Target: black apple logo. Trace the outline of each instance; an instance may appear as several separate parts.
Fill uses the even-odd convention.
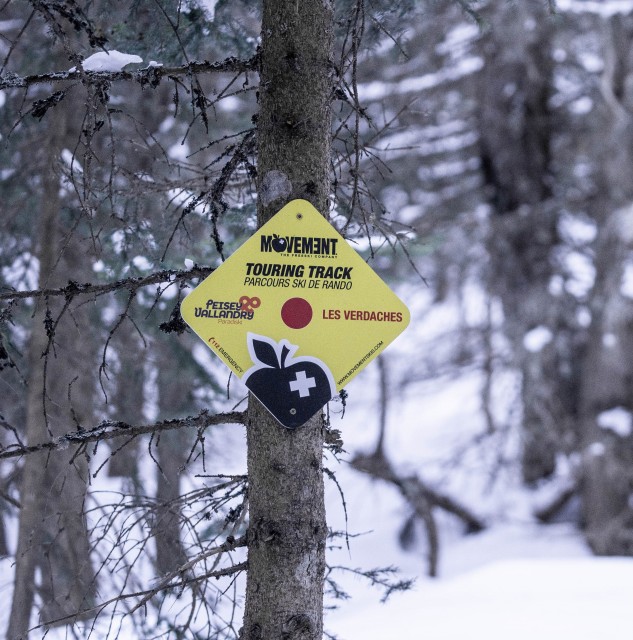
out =
[[[288,243],[286,238],[277,236],[279,234],[273,234],[274,239],[271,243],[272,248],[277,252],[281,253],[287,250]]]
[[[243,381],[247,387],[284,427],[295,428],[303,424],[326,404],[336,393],[336,388],[332,374],[326,365],[317,358],[309,357],[292,358],[298,347],[283,339],[278,343],[265,336],[248,333],[247,339],[249,352],[254,365],[243,375]]]

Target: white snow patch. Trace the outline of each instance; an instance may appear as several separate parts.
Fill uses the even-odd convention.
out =
[[[573,168],[573,174],[576,178],[583,179],[589,178],[592,174],[594,170],[594,166],[592,163],[584,161],[578,161]]]
[[[599,457],[604,455],[606,450],[605,445],[601,442],[592,442],[587,448],[588,453],[592,456]]]
[[[517,84],[514,82],[509,82],[503,87],[503,91],[502,92],[505,97],[509,98],[515,95],[518,88]]]
[[[407,154],[414,148],[417,152],[418,157],[459,151],[474,145],[479,139],[478,132],[470,131],[435,139],[424,139],[425,131],[410,131],[405,133],[396,133],[381,140],[375,147],[385,153],[391,159]]]
[[[161,290],[161,301],[172,300],[177,296],[178,292],[178,287],[176,283],[173,282],[165,286]]]
[[[441,575],[450,579],[483,567],[500,562],[535,559],[535,560],[558,559],[583,559],[589,555],[589,548],[573,525],[562,523],[544,527],[531,523],[510,523],[498,525],[478,534],[459,539],[449,547],[450,553],[445,554]]]
[[[592,319],[591,312],[587,306],[582,306],[577,309],[576,316],[576,320],[579,326],[586,328],[590,326]]]
[[[222,98],[217,104],[218,108],[224,112],[234,112],[238,110],[242,104],[239,98],[235,96],[230,95]]]
[[[21,29],[24,24],[24,20],[20,19],[9,19],[0,21],[0,32],[4,33],[5,32],[13,30]]]
[[[158,388],[158,369],[151,361],[147,361],[144,367],[144,375],[143,394],[144,398],[142,410],[144,417],[149,421],[153,421],[157,420],[160,412],[158,400],[159,393]]]
[[[617,346],[618,342],[617,336],[612,333],[607,333],[602,336],[602,343],[604,347],[609,348],[613,348]]]
[[[450,55],[455,58],[456,51],[463,51],[465,46],[477,39],[482,34],[480,29],[475,23],[462,23],[450,30],[443,41],[436,46],[436,52],[441,55]]]
[[[622,276],[620,286],[620,291],[621,295],[628,298],[633,299],[633,261],[629,261],[625,264]]]
[[[399,209],[397,216],[398,221],[404,224],[411,224],[421,217],[423,210],[422,206],[416,205],[409,205]]]
[[[464,319],[469,327],[484,326],[487,320],[488,312],[489,298],[484,290],[482,289],[481,284],[469,279],[464,284],[462,289],[463,295],[463,302],[462,300]]]
[[[563,261],[565,267],[568,272],[568,278],[565,284],[566,290],[572,295],[580,298],[586,296],[593,286],[595,280],[596,270],[590,258],[586,255],[577,251],[571,251],[565,256]]]
[[[364,101],[379,100],[394,95],[415,93],[434,88],[472,74],[482,69],[484,65],[483,58],[476,56],[472,56],[461,60],[456,64],[444,68],[440,71],[398,81],[388,83],[381,81],[375,81],[358,87],[359,98]]]
[[[598,426],[603,429],[607,429],[612,431],[621,437],[629,437],[633,431],[633,414],[623,407],[619,406],[600,413],[596,419]]]
[[[0,108],[4,106],[6,102],[6,95],[5,91],[0,91]]]
[[[594,104],[592,99],[587,96],[583,96],[574,101],[570,103],[569,108],[571,112],[577,115],[584,115],[589,113],[592,111]]]
[[[584,13],[596,14],[604,18],[609,18],[618,14],[627,15],[633,12],[633,2],[630,0],[556,0],[556,9],[561,12]]]
[[[438,179],[459,176],[470,171],[476,171],[480,166],[480,162],[479,158],[470,158],[464,161],[460,160],[441,162],[437,162],[431,165],[424,165],[419,168],[417,172],[418,176],[421,180],[430,179]]]
[[[93,54],[84,60],[81,64],[84,71],[102,71],[117,72],[122,70],[125,65],[144,62],[138,55],[122,53],[116,50],[111,51],[101,51]],[[77,67],[72,67],[69,71],[70,73],[77,71]]]
[[[586,70],[591,73],[597,73],[602,71],[604,67],[604,62],[599,56],[592,52],[589,51],[579,52],[578,56],[579,60],[585,69]]]
[[[188,269],[192,269],[194,266],[194,261],[189,258],[185,258],[184,261],[185,267]]]
[[[542,325],[540,325],[531,330],[524,335],[523,344],[526,350],[532,353],[538,353],[548,344],[552,341],[553,337],[552,331],[548,328]]]
[[[132,264],[138,269],[142,271],[146,271],[152,269],[153,265],[145,256],[137,255],[132,260]]]
[[[614,212],[614,213],[608,223],[613,225],[615,233],[617,233],[622,242],[628,244],[633,244],[633,203]]]
[[[164,64],[153,60],[150,60],[148,66],[151,67],[155,68],[158,67],[162,67],[163,65]]]
[[[37,257],[27,252],[15,258],[11,264],[6,266],[2,267],[2,276],[5,281],[19,291],[32,290],[38,288],[39,278],[39,261]]]
[[[171,130],[174,125],[176,121],[174,117],[170,115],[165,118],[160,124],[158,128],[160,133],[165,133]]]
[[[81,173],[83,172],[83,168],[76,158],[75,154],[65,147],[60,154],[63,161],[73,172]]]
[[[117,310],[112,306],[105,306],[101,308],[100,316],[103,322],[108,325],[112,324],[116,319],[118,315]]]
[[[630,609],[630,587],[633,580],[633,560],[626,558],[518,558],[496,562],[453,580],[422,581],[411,591],[393,596],[385,605],[375,604],[346,617],[330,616],[334,619],[325,627],[342,640],[376,640],[426,636],[443,640],[462,640],[466,638],[485,638],[489,640],[531,640],[535,638],[554,639],[594,640],[600,638],[623,640],[629,637],[630,630],[624,622]],[[412,633],[412,629],[420,629],[420,634]]]
[[[195,198],[194,194],[183,189],[172,189],[168,191],[169,202],[177,206],[185,207],[189,203],[190,199]]]
[[[172,145],[167,151],[169,157],[182,162],[186,161],[190,153],[190,148],[187,142],[183,140],[183,142]]]
[[[573,215],[565,212],[560,218],[558,222],[558,230],[566,241],[575,244],[584,245],[594,241],[598,231],[596,222],[590,218]]]
[[[125,245],[125,232],[122,230],[117,230],[112,233],[110,237],[114,250],[117,254],[121,252]]]
[[[579,96],[583,88],[576,80],[576,78],[572,77],[558,69],[554,73],[553,84],[556,91],[549,100],[550,106],[555,109],[560,108],[566,105],[573,99]]]
[[[548,284],[548,289],[549,293],[553,296],[558,297],[563,294],[564,288],[564,279],[559,274],[555,274],[550,280]]]

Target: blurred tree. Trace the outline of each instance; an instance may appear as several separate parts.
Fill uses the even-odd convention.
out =
[[[630,7],[557,2],[524,4],[495,1],[463,4],[474,11],[478,25],[449,1],[419,5],[420,20],[395,44],[385,36],[377,55],[366,54],[358,71],[364,111],[371,119],[360,136],[372,146],[359,171],[375,205],[373,228],[411,229],[419,239],[408,247],[428,285],[428,302],[420,306],[430,314],[434,307],[449,304],[461,318],[419,350],[422,355],[402,379],[392,380],[391,391],[449,373],[454,376],[478,367],[483,377],[481,399],[485,430],[472,444],[485,450],[501,447],[494,464],[508,455],[502,449],[512,416],[503,416],[494,402],[496,383],[507,384],[505,373],[514,370],[521,376],[515,414],[520,416],[520,464],[523,481],[533,489],[550,482],[559,487],[552,504],[535,515],[544,519],[555,517],[573,498],[582,505],[575,517],[596,553],[630,553],[631,520],[630,427],[629,288],[630,236],[621,230],[628,228],[630,201],[631,64],[630,47],[633,20]],[[380,256],[392,273],[409,266],[408,261]],[[486,313],[471,314],[473,293],[484,298]]]
[[[92,606],[99,575],[118,565],[129,578],[137,561],[130,562],[125,539],[134,533],[114,511],[107,519],[95,518],[101,506],[86,513],[84,500],[90,476],[106,464],[102,460],[90,470],[93,455],[79,440],[100,420],[126,434],[113,440],[110,472],[134,479],[121,487],[135,491],[122,502],[146,513],[146,538],[156,535],[156,570],[163,576],[183,565],[196,540],[191,536],[178,547],[181,513],[179,475],[194,441],[172,436],[172,421],[201,410],[214,387],[212,375],[197,365],[180,366],[178,384],[168,380],[166,362],[145,365],[147,343],[156,344],[156,353],[167,353],[160,341],[172,340],[183,329],[174,322],[184,279],[209,274],[210,268],[178,272],[166,254],[193,233],[200,246],[188,253],[217,264],[222,245],[216,224],[221,214],[250,200],[239,193],[248,183],[239,171],[248,164],[248,150],[243,147],[236,163],[232,152],[249,133],[249,118],[239,111],[234,118],[240,125],[220,124],[212,129],[208,115],[220,98],[249,103],[248,75],[232,89],[237,77],[253,67],[248,61],[231,60],[201,81],[187,64],[190,59],[238,50],[254,54],[254,39],[248,44],[249,7],[239,2],[234,12],[244,18],[238,39],[233,16],[220,25],[210,21],[200,6],[160,8],[153,3],[75,5],[43,2],[2,7],[3,156],[6,161],[0,179],[8,233],[0,251],[7,305],[2,314],[2,337],[6,350],[3,377],[14,393],[3,396],[3,452],[25,442],[35,446],[76,431],[79,443],[51,455],[41,451],[25,458],[21,467],[3,467],[8,505],[19,508],[20,526],[9,637],[26,637],[35,605],[42,623],[80,619]],[[146,480],[139,475],[139,432],[132,429],[143,424],[147,387],[143,378],[155,368],[166,431],[148,442],[148,452],[159,464],[157,495],[147,503],[138,503]],[[93,75],[81,69],[81,60],[103,47],[147,55],[149,34],[152,53],[161,60],[123,89],[116,85],[117,64]],[[39,288],[52,294],[30,293],[20,305],[9,291]],[[185,58],[185,66],[170,69],[170,87],[161,80],[168,65]],[[222,235],[229,244],[245,227],[232,234],[230,216]],[[115,570],[100,592],[114,593]],[[121,544],[120,553],[106,550],[108,537]],[[192,341],[183,335],[179,358]],[[210,245],[208,219],[212,219],[214,241]],[[161,320],[170,335],[154,330]],[[30,79],[20,86],[15,71]],[[219,506],[220,521],[228,507]],[[51,71],[59,76],[35,77]]]
[[[27,633],[35,591],[35,571],[41,571],[41,583],[37,591],[42,601],[41,616],[46,622],[91,606],[94,589],[94,575],[90,561],[88,536],[82,508],[88,471],[85,459],[76,457],[76,449],[70,449],[47,461],[45,454],[36,454],[26,459],[22,472],[22,487],[20,493],[20,526],[16,556],[16,574],[12,609],[8,632],[8,637],[19,637]],[[73,310],[72,321],[69,313],[65,318],[63,304],[48,304],[43,298],[34,313],[34,323],[28,349],[28,381],[25,436],[32,443],[63,435],[70,425],[90,424],[93,420],[93,390],[85,375],[96,366],[96,353],[80,327],[90,324],[87,308]],[[38,230],[35,251],[39,267],[40,288],[45,289],[63,283],[63,274],[80,270],[85,257],[73,238],[64,238],[63,208],[59,183],[60,152],[72,134],[68,114],[59,111],[51,120],[47,138],[42,142],[44,167],[39,167],[41,179]]]

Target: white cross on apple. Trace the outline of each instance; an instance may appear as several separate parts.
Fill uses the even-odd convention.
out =
[[[310,389],[316,387],[316,382],[314,377],[307,377],[305,370],[296,371],[296,379],[289,382],[290,390],[293,391],[298,391],[300,397],[306,397],[310,395]]]

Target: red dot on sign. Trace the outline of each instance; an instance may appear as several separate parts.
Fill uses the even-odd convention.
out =
[[[281,316],[284,323],[289,327],[295,329],[300,329],[306,327],[311,321],[313,313],[312,308],[308,301],[302,298],[291,298],[284,303],[281,310]]]

